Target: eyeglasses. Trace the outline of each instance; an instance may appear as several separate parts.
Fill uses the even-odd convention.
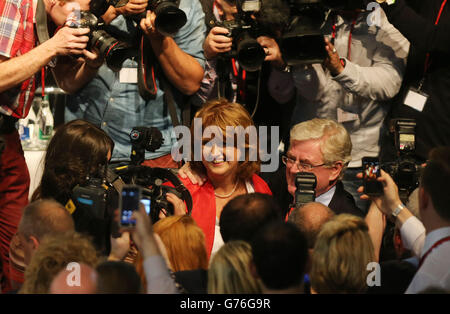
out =
[[[282,161],[287,167],[291,167],[294,165],[296,165],[298,170],[301,171],[311,171],[312,169],[320,167],[326,165],[325,163],[318,165],[313,165],[299,161],[298,162],[295,160],[286,156],[282,156]]]

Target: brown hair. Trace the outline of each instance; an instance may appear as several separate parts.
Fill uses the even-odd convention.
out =
[[[201,133],[202,135],[205,128],[211,126],[216,126],[221,129],[225,138],[227,127],[243,127],[243,129],[254,125],[249,113],[247,111],[243,106],[237,103],[232,103],[223,98],[210,101],[197,112],[194,118],[198,118],[202,119],[202,128]],[[247,133],[245,136],[245,161],[239,161],[238,172],[237,170],[238,180],[247,181],[256,173],[260,171],[260,166],[259,155],[256,161],[250,161],[250,147],[257,149],[258,147],[257,143],[250,143],[250,137]],[[191,164],[191,168],[198,173],[206,174],[206,170],[202,162],[194,160],[194,150],[195,136],[196,132],[194,126],[196,125],[192,122],[191,131],[192,159]],[[237,141],[235,133],[234,143],[236,148]]]
[[[324,224],[317,238],[312,257],[311,282],[311,287],[318,293],[361,293],[365,291],[367,287],[366,281],[368,273],[367,269],[367,265],[375,260],[373,244],[368,233],[368,226],[362,218],[347,214],[340,214]]]
[[[221,247],[217,253],[213,256],[210,267],[208,271],[208,293],[213,294],[260,294],[262,291],[262,286],[259,280],[254,277],[249,270],[249,266],[252,259],[252,250],[249,243],[242,241],[230,241]]]
[[[85,236],[75,232],[69,232],[61,235],[45,237],[33,256],[30,263],[27,267],[25,273],[25,280],[20,292],[24,294],[41,294],[48,293],[52,281],[56,275],[70,263],[74,262],[83,263],[94,268],[99,261],[97,253],[90,240]]]
[[[153,227],[155,233],[159,235],[166,248],[172,269],[174,272],[187,270],[202,269],[208,269],[208,260],[205,242],[205,237],[202,230],[196,223],[192,217],[185,215],[181,216],[172,216],[159,220]]]
[[[87,176],[95,176],[103,178],[107,157],[108,151],[113,151],[114,143],[110,137],[102,130],[93,124],[83,120],[74,120],[59,127],[49,143],[45,157],[44,169],[40,185],[33,194],[32,201],[42,198],[53,198],[62,204],[65,205],[71,195],[73,189],[76,185],[85,183]]]
[[[429,156],[429,160],[426,166],[423,170],[421,178],[421,185],[430,196],[435,210],[442,219],[450,223],[450,211],[449,207],[450,201],[450,193],[448,193],[448,184],[450,180],[450,147],[438,147],[430,151]]]

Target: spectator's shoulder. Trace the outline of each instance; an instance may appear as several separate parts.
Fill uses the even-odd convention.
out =
[[[252,177],[252,179],[255,191],[256,192],[272,195],[272,193],[268,185],[261,177],[256,174],[255,173]]]

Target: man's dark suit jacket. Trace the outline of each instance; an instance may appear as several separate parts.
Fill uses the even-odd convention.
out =
[[[283,163],[276,172],[268,173],[261,173],[260,175],[267,183],[272,192],[275,199],[282,210],[283,218],[289,213],[293,203],[293,198],[288,191],[286,177],[286,169]],[[352,214],[361,217],[365,216],[362,210],[359,209],[356,205],[352,195],[344,189],[342,182],[338,181],[336,185],[336,190],[328,207],[336,214]]]

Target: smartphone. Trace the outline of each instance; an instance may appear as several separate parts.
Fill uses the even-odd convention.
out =
[[[383,191],[382,183],[376,180],[381,176],[380,168],[380,163],[378,158],[374,157],[363,157],[362,160],[363,173],[363,177],[364,193],[370,196],[382,195]]]
[[[141,203],[145,206],[145,210],[148,216],[150,214],[151,208],[151,200],[149,199],[141,199]]]
[[[133,212],[139,210],[141,199],[141,187],[134,185],[125,185],[122,190],[121,194],[120,203],[121,212],[120,217],[120,225],[123,227],[135,227],[136,221],[132,218]]]

